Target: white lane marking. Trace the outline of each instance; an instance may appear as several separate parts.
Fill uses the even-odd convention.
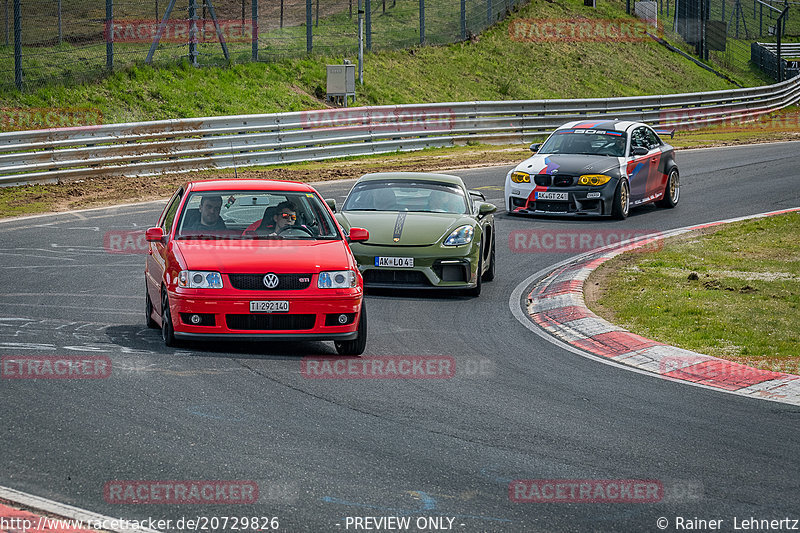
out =
[[[91,292],[77,293],[55,293],[49,292],[47,293],[4,293],[0,294],[0,298],[8,297],[45,296],[81,297],[85,297],[89,296],[95,298],[108,298],[121,299],[125,298],[130,299],[142,299],[143,296],[124,295],[96,294]]]
[[[16,307],[38,307],[64,309],[77,309],[89,312],[108,312],[117,314],[139,316],[140,312],[134,312],[110,308],[103,308],[80,306],[73,306],[49,304],[38,304],[7,302],[3,302],[3,306]]]
[[[43,268],[95,268],[100,266],[104,269],[111,267],[116,267],[130,269],[131,267],[131,263],[120,263],[118,264],[113,264],[103,265],[91,264],[69,265],[62,265],[58,264],[54,265],[36,265],[14,266],[4,266],[0,267],[0,270],[28,269]],[[141,255],[131,255],[132,258],[141,258]]]
[[[595,249],[572,257],[540,270],[525,279],[516,286],[509,297],[509,307],[513,315],[519,323],[543,339],[565,350],[589,359],[624,370],[659,379],[733,395],[742,398],[756,398],[786,405],[787,403],[779,399],[768,398],[743,394],[737,391],[732,391],[658,374],[622,364],[612,360],[583,351],[558,339],[534,323],[522,306],[523,293],[532,286],[534,282],[563,266],[575,262],[604,250],[620,247],[629,242],[629,240]],[[707,226],[711,224],[724,224],[746,220],[766,217],[776,213],[785,213],[785,209],[692,225],[649,235],[653,237],[666,238],[688,232],[693,228]],[[646,240],[646,235],[636,239]]]
[[[58,212],[52,212],[40,214],[0,219],[0,224],[10,222],[38,219],[38,218],[51,217],[63,215],[72,215],[80,219],[87,218],[79,215],[84,213],[129,207],[143,207],[152,204],[166,204],[168,198],[165,199],[148,201],[144,202],[121,204],[110,206]],[[62,222],[64,221],[52,221],[38,226],[49,226]]]
[[[110,526],[117,524],[124,525],[133,525],[129,523],[120,524],[120,520],[65,504],[6,487],[0,485],[0,498],[39,511],[52,514],[61,517],[93,524],[100,523]],[[139,531],[145,533],[160,533],[156,530],[139,526],[126,528],[120,527],[106,527],[102,530],[117,533],[128,533],[134,531]]]

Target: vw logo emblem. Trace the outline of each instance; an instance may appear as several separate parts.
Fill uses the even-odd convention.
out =
[[[264,276],[263,281],[265,287],[269,289],[273,289],[277,287],[279,283],[279,279],[277,275],[273,273],[269,273]]]

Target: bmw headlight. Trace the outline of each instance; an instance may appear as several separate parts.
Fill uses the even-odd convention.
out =
[[[188,288],[206,288],[219,289],[223,288],[222,278],[220,272],[206,271],[196,271],[184,270],[179,273],[178,282],[179,287]]]
[[[607,175],[601,174],[587,174],[579,176],[578,184],[583,185],[598,186],[606,184],[612,177]]]
[[[453,231],[444,241],[444,246],[457,246],[467,244],[471,242],[473,238],[474,230],[471,225],[464,225]]]
[[[530,183],[530,176],[527,172],[515,171],[511,173],[511,178],[512,182],[517,183]]]
[[[356,286],[357,279],[354,271],[350,270],[345,270],[341,271],[328,271],[320,272],[318,279],[318,288],[322,289],[331,288],[351,288]]]

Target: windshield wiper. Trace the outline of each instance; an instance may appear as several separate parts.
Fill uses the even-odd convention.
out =
[[[232,237],[226,236],[215,235],[205,234],[190,234],[186,235],[181,235],[177,238],[181,240],[187,239],[210,240],[218,240],[229,239]]]

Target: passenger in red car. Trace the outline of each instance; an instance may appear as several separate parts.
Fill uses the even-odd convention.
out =
[[[192,220],[187,217],[184,228],[192,231],[203,230],[227,230],[226,224],[220,216],[220,212],[222,207],[222,196],[208,196],[204,195],[201,199],[199,209],[199,216]]]

